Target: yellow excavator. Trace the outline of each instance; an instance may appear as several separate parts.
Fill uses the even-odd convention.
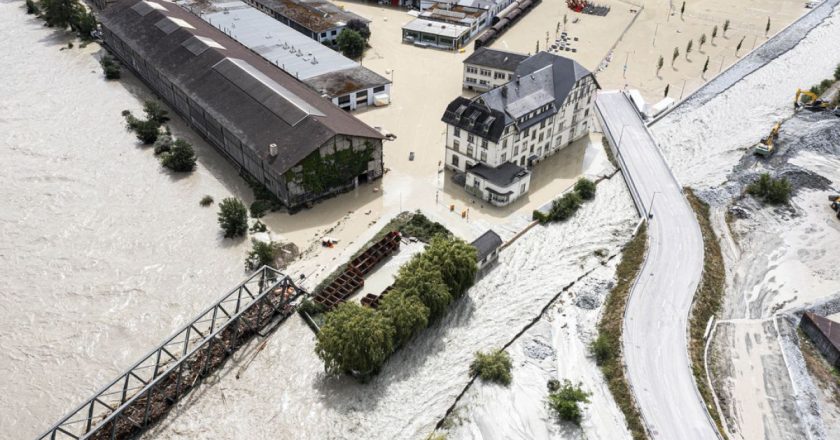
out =
[[[803,108],[807,109],[811,111],[822,111],[828,108],[829,103],[824,101],[820,100],[818,95],[808,90],[797,89],[794,104],[796,110]],[[801,96],[806,96],[811,99],[806,103],[800,102]]]
[[[781,122],[777,122],[771,130],[769,135],[761,140],[754,148],[754,154],[764,156],[769,156],[774,152],[775,142],[778,137],[780,128],[781,126]]]

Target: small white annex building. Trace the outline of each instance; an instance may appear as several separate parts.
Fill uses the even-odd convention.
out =
[[[505,206],[528,192],[530,185],[530,169],[542,160],[589,133],[595,94],[598,85],[592,73],[573,60],[545,52],[541,52],[524,60],[515,68],[513,80],[471,99],[458,97],[448,105],[442,119],[446,125],[445,166],[459,174],[464,174],[465,190],[496,206]]]

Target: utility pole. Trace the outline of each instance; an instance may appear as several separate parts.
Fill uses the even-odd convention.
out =
[[[657,37],[658,28],[660,24],[658,23],[657,22],[653,38],[653,46],[655,49],[656,35]]]

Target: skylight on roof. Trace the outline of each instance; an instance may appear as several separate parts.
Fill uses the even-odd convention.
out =
[[[167,9],[162,5],[158,3],[144,0],[134,5],[131,9],[135,11],[138,15],[142,16],[146,15],[154,10],[167,11]]]
[[[185,21],[181,19],[177,18],[169,17],[165,17],[156,23],[156,27],[157,27],[166,34],[170,34],[176,30],[180,28],[193,29],[194,31],[195,28]]]

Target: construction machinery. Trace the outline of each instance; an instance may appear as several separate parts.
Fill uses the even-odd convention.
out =
[[[820,100],[817,94],[808,90],[797,89],[794,104],[796,110],[804,108],[811,111],[822,111],[828,108],[829,104],[828,102]],[[800,102],[800,98],[803,96],[809,97],[811,99],[806,103]]]
[[[829,195],[828,199],[831,203],[831,205],[830,205],[832,209],[836,214],[838,219],[840,219],[840,195]]]
[[[754,154],[764,156],[769,156],[774,152],[775,142],[778,137],[780,128],[781,126],[781,122],[777,122],[770,131],[769,135],[762,139],[754,148]]]

